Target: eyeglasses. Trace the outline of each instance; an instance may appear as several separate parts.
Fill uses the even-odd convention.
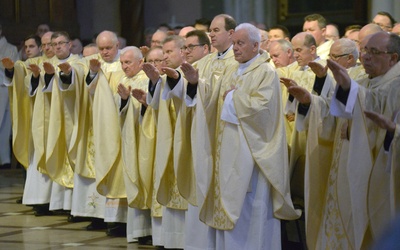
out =
[[[57,43],[51,43],[51,46],[56,47],[57,46],[61,46],[65,44],[69,43],[69,41],[61,41]]]
[[[392,54],[395,52],[385,51],[381,51],[377,49],[373,48],[369,49],[366,47],[362,48],[360,50],[361,55],[369,54],[370,55],[375,55],[388,54]]]
[[[329,57],[334,60],[336,61],[337,60],[342,57],[350,55],[348,54],[340,54],[342,55],[329,54]]]
[[[148,63],[155,64],[159,64],[163,62],[165,60],[161,60],[157,59],[155,60],[150,60],[146,62]]]
[[[183,46],[182,49],[183,50],[187,50],[188,52],[192,52],[195,47],[200,46],[204,46],[204,44],[191,44],[187,46]]]

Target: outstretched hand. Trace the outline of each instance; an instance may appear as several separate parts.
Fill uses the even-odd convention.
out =
[[[168,67],[163,67],[161,68],[164,73],[170,78],[177,79],[179,78],[179,74],[175,69]]]
[[[133,89],[131,92],[132,96],[142,104],[146,106],[147,108],[146,96],[147,98],[147,93],[141,89]]]
[[[315,73],[318,78],[322,78],[326,76],[327,74],[328,66],[326,65],[325,67],[322,65],[316,62],[312,62],[314,61],[310,62],[309,61],[308,65],[314,73]]]
[[[35,78],[37,78],[39,76],[40,72],[41,71],[39,66],[35,64],[30,64],[28,68],[32,73]]]
[[[71,65],[67,62],[65,62],[58,65],[59,68],[64,74],[69,75],[71,73],[72,69]]]
[[[99,60],[97,59],[91,59],[89,63],[90,64],[89,67],[92,72],[96,73],[100,70],[101,66],[101,64]]]
[[[10,58],[6,57],[6,58],[1,59],[3,65],[5,69],[12,71],[12,70],[14,67],[14,63]]]
[[[287,78],[281,77],[280,80],[281,83],[285,85],[286,88],[288,88],[292,86],[298,86],[298,85],[294,80]]]
[[[55,70],[54,66],[51,63],[45,62],[44,61],[43,66],[44,70],[46,74],[51,74],[49,75],[55,74]]]
[[[391,120],[383,115],[373,111],[367,111],[365,110],[364,112],[366,116],[367,117],[372,120],[375,124],[379,126],[380,128],[385,129],[389,132],[392,133],[394,132],[396,128],[396,124]]]
[[[186,62],[183,62],[181,66],[182,71],[185,76],[185,77],[189,83],[190,84],[197,84],[199,79],[198,69],[196,69],[190,64]]]
[[[147,76],[151,81],[154,86],[160,78],[160,73],[159,71],[153,64],[149,63],[144,63],[143,66],[142,70],[144,71]]]
[[[332,60],[328,59],[327,61],[327,65],[330,70],[331,70],[336,81],[341,87],[343,90],[347,91],[349,90],[351,85],[351,81],[350,76],[349,76],[347,71],[344,67]]]
[[[128,88],[124,86],[124,85],[120,83],[117,88],[117,92],[121,97],[121,99],[126,100],[128,99],[131,91],[131,86],[128,86]]]

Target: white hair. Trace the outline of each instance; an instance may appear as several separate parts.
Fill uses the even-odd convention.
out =
[[[249,23],[241,23],[243,24],[239,24],[235,29],[235,32],[241,30],[245,30],[249,33],[248,34],[250,41],[255,42],[256,42],[259,44],[260,44],[261,38],[261,36],[258,28],[253,25]]]
[[[120,53],[122,55],[124,55],[126,52],[131,51],[132,51],[135,58],[135,59],[139,59],[139,60],[143,58],[143,56],[140,49],[135,46],[128,46],[124,48],[123,48]]]

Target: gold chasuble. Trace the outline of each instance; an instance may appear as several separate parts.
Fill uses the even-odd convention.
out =
[[[174,139],[174,165],[177,178],[177,184],[180,194],[190,203],[195,206],[201,206],[204,201],[211,176],[210,172],[205,179],[199,177],[204,176],[196,173],[204,171],[203,165],[208,160],[210,160],[211,150],[210,142],[208,142],[209,147],[197,146],[197,141],[205,142],[204,134],[198,134],[196,131],[197,121],[196,117],[205,117],[205,115],[214,117],[216,114],[212,111],[206,112],[203,106],[187,106],[184,103],[179,111],[175,128]],[[206,82],[210,88],[215,87],[219,78],[223,73],[226,67],[231,67],[237,63],[234,59],[233,49],[229,49],[223,57],[218,57],[217,52],[207,55],[192,65],[199,70],[199,81]],[[182,99],[186,99],[186,93],[187,83],[185,80]]]
[[[27,64],[21,61],[17,61],[14,65],[14,75],[11,83],[9,87],[9,94],[12,123],[12,144],[13,152],[18,162],[20,162],[27,169],[33,153],[32,135],[31,130],[32,121],[31,123],[34,98],[31,100],[29,95],[30,77],[29,71],[27,68]]]
[[[353,226],[349,192],[348,180],[346,171],[348,151],[348,140],[341,138],[342,129],[347,129],[347,119],[341,118],[336,118],[330,115],[329,104],[329,100],[322,97],[313,95],[309,110],[304,120],[304,128],[307,132],[307,139],[306,158],[304,182],[307,244],[310,249],[348,249],[354,248]],[[362,67],[357,66],[348,69],[348,73],[352,79],[361,79],[367,77]],[[328,75],[323,87],[334,86],[333,79]],[[297,118],[296,122],[302,119]],[[298,123],[296,126],[299,129]]]
[[[141,113],[142,104],[137,101],[136,99],[131,96],[128,101],[126,111],[122,118],[122,155],[124,162],[124,177],[128,203],[129,206],[140,209],[145,209],[150,208],[148,201],[151,196],[152,172],[152,168],[144,169],[139,166],[140,157],[138,149],[141,142],[140,137],[141,125],[139,121]],[[149,79],[147,77],[141,70],[139,73],[131,78],[123,77],[120,82],[127,86],[131,86],[132,89],[140,89],[147,92]],[[149,153],[152,156],[153,152],[143,152],[147,158]]]
[[[177,181],[174,169],[174,159],[173,157],[174,153],[173,142],[177,113],[183,101],[178,98],[164,100],[161,95],[158,97],[154,96],[154,98],[159,98],[159,103],[158,107],[151,107],[157,110],[158,115],[157,120],[157,127],[155,155],[155,180],[154,187],[156,194],[156,199],[160,204],[173,209],[183,210],[187,209],[187,201],[181,196],[177,187]],[[162,77],[161,86],[160,85],[162,91],[166,82],[165,77]]]
[[[101,69],[97,74],[96,78],[96,88],[93,101],[93,128],[94,144],[95,158],[96,180],[97,190],[100,194],[109,198],[127,198],[124,180],[124,168],[121,147],[121,133],[119,111],[119,105],[116,104],[116,92],[112,92],[111,86],[117,86],[120,80],[123,75],[123,71],[111,72],[105,75]]]
[[[83,61],[79,61],[72,64],[73,69],[72,82],[71,84],[60,84],[59,88],[61,89],[64,103],[65,128],[65,134],[67,145],[69,161],[75,172],[81,176],[88,178],[95,178],[94,161],[94,153],[92,123],[92,96],[89,92],[84,79],[88,72],[88,67]]]
[[[400,64],[396,63],[385,75],[370,79],[369,84],[364,84],[369,89],[359,86],[357,96],[354,103],[354,107],[351,111],[351,127],[349,133],[349,153],[347,165],[347,173],[349,180],[349,185],[354,226],[355,249],[360,249],[369,246],[383,231],[393,217],[391,215],[391,203],[393,203],[390,189],[392,174],[387,168],[388,154],[384,152],[383,142],[386,134],[386,130],[381,129],[364,115],[364,110],[371,110],[382,114],[388,118],[392,117],[395,112],[400,106]],[[352,107],[346,107],[347,110]]]
[[[49,84],[48,88],[51,88],[52,93],[50,109],[48,134],[46,148],[46,167],[47,173],[52,180],[65,187],[69,188],[73,188],[73,171],[74,163],[68,159],[68,148],[66,136],[72,128],[70,125],[70,117],[67,112],[64,112],[64,99],[60,87],[62,84],[60,77],[60,70],[58,67],[59,63],[66,62],[72,64],[80,59],[79,56],[71,54],[68,59],[62,61],[55,57],[53,57],[49,62],[55,67],[55,73]],[[76,68],[73,75],[75,81],[84,76],[84,69]]]
[[[290,173],[293,173],[294,169],[303,169],[304,164],[305,160],[306,139],[306,133],[303,131],[297,131],[294,127],[294,122],[289,121],[285,118],[285,127],[287,135],[287,140],[289,148],[289,161]],[[309,66],[303,67],[299,66],[296,61],[288,66],[277,69],[279,77],[283,77],[288,78],[293,80],[300,86],[305,88],[311,93],[316,94],[313,90],[315,75]],[[289,95],[285,86],[282,93],[282,99],[284,106],[284,114],[295,114],[297,107],[297,101],[289,102],[288,99]],[[326,65],[326,60],[317,59],[314,61],[324,66]]]
[[[156,182],[155,160],[155,156],[157,120],[158,112],[149,105],[146,109],[146,111],[142,119],[141,125],[139,127],[139,140],[138,149],[139,173],[143,173],[142,176],[142,183],[144,190],[146,206],[151,209],[151,217],[162,217],[162,206],[158,203],[157,198],[157,193],[153,186]]]
[[[213,129],[202,130],[215,123],[215,135],[211,134],[212,150],[212,165],[204,164],[204,175],[211,170],[212,178],[205,199],[200,211],[200,220],[212,227],[222,230],[228,230],[233,229],[242,209],[244,197],[249,188],[248,184],[253,171],[253,166],[259,169],[271,186],[272,205],[275,217],[281,219],[296,219],[301,215],[294,208],[290,197],[288,160],[284,125],[283,123],[281,93],[278,75],[267,61],[268,56],[263,53],[245,69],[241,75],[237,73],[239,65],[228,68],[220,78],[216,86],[209,89],[200,81],[198,87],[198,105],[207,105],[209,110],[216,112],[215,120],[206,120],[208,117],[196,117],[204,121],[203,127],[196,126],[197,133],[209,134]],[[220,118],[223,104],[223,94],[232,87],[237,87],[232,96],[239,124],[235,129]],[[242,147],[250,151],[252,160],[234,158],[236,153],[240,153]],[[242,132],[248,145],[238,145],[237,138]]]

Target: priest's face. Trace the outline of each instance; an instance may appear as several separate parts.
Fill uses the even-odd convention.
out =
[[[272,41],[270,45],[269,52],[271,58],[276,68],[284,67],[290,64],[291,62],[292,49],[291,51],[290,49],[284,50],[283,47],[276,41]]]
[[[41,39],[42,47],[42,49],[44,53],[47,58],[52,58],[54,55],[53,46],[52,48],[51,42],[51,38],[52,32],[48,32],[44,34]]]
[[[127,77],[130,78],[136,75],[142,68],[143,63],[143,59],[136,58],[133,51],[131,50],[127,50],[123,55],[122,53],[120,57],[121,67]]]
[[[210,26],[210,31],[209,36],[211,41],[211,45],[220,52],[222,52],[228,48],[231,44],[231,37],[234,31],[232,30],[228,30],[228,32],[225,28],[225,21],[224,17],[217,17],[215,18],[214,18]]]
[[[184,51],[186,59],[187,62],[191,64],[199,60],[203,57],[208,54],[208,48],[204,44],[200,44],[199,39],[197,36],[190,36],[185,39],[185,46],[183,51]]]
[[[316,48],[314,44],[309,47],[305,45],[304,46],[305,41],[305,37],[306,33],[303,32],[293,37],[292,42],[294,52],[294,56],[297,61],[299,66],[304,66],[308,65],[308,63],[314,60],[316,52]]]
[[[384,32],[378,32],[371,36],[365,46],[360,48],[360,53],[365,71],[369,76],[371,78],[383,75],[390,70],[391,67],[397,63],[397,59],[399,55],[393,51],[388,50],[389,39],[390,33]]]
[[[32,39],[29,39],[24,42],[25,52],[28,58],[31,58],[36,57],[40,55],[41,50],[37,43],[36,43],[35,39],[31,38]]]
[[[175,69],[179,67],[182,63],[184,60],[184,56],[182,50],[177,44],[176,42],[172,40],[163,44],[163,48],[164,58],[166,66]]]
[[[68,38],[62,35],[52,39],[52,44],[54,52],[57,58],[61,60],[66,58],[70,55],[71,43],[68,39]]]
[[[320,28],[318,24],[318,21],[305,21],[304,25],[303,26],[303,32],[307,32],[313,35],[314,38],[318,46],[323,43],[325,42],[325,36],[326,28]]]
[[[237,61],[240,63],[245,63],[250,60],[256,56],[259,50],[259,43],[257,42],[251,41],[247,30],[243,29],[241,29],[237,31],[232,35],[233,47],[233,49],[236,62]]]
[[[159,48],[154,48],[150,50],[146,56],[146,62],[153,64],[159,71],[160,74],[163,74],[163,72],[160,68],[165,67],[163,51]]]
[[[98,49],[102,58],[104,61],[109,63],[113,62],[116,57],[118,53],[118,47],[119,45],[118,40],[114,40],[110,37],[105,36],[103,37],[97,41]]]

